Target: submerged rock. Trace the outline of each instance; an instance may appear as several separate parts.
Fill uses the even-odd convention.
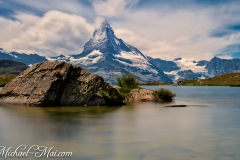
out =
[[[164,106],[167,107],[187,107],[187,105],[167,105],[169,106]]]
[[[6,85],[0,92],[0,103],[20,104],[34,106],[94,106],[113,105],[111,106],[123,105],[123,99],[116,89],[107,83],[105,83],[102,77],[95,74],[93,74],[82,68],[65,62],[42,62],[34,65],[30,68],[26,70]]]

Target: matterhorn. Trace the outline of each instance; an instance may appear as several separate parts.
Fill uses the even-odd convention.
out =
[[[105,80],[110,83],[116,83],[116,77],[125,74],[133,73],[139,81],[142,82],[159,81],[168,83],[172,82],[170,78],[165,74],[164,74],[162,70],[158,68],[149,61],[149,59],[136,48],[128,44],[121,39],[116,37],[112,28],[106,20],[101,23],[100,28],[96,28],[92,36],[88,42],[84,46],[83,52],[68,58],[70,62],[87,69],[88,70],[93,73],[103,76]],[[63,59],[66,57],[62,57]]]

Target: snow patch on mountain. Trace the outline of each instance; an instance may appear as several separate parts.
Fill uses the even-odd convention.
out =
[[[116,61],[117,60],[121,63],[125,65],[134,66],[140,69],[145,70],[149,70],[147,71],[152,72],[157,75],[158,71],[154,69],[152,69],[152,65],[149,63],[147,59],[140,54],[136,53],[135,51],[129,52],[122,51],[122,52],[119,53],[121,54],[115,55],[113,56],[116,57]],[[121,61],[121,59],[130,60],[131,63],[127,63],[123,61]]]
[[[164,71],[164,74],[166,74],[174,81],[172,82],[177,82],[180,77],[178,74],[178,71],[180,70],[173,70],[175,71],[168,72]]]
[[[116,38],[114,38],[116,44],[119,45],[120,45],[120,41]]]
[[[102,53],[98,50],[94,50],[94,51],[87,55],[87,56],[80,58],[76,59],[72,57],[70,59],[71,62],[75,64],[90,65],[98,62],[103,57],[103,53]]]
[[[206,74],[207,70],[204,68],[207,66],[197,66],[197,61],[192,59],[186,59],[183,58],[179,59],[176,60],[176,58],[174,61],[180,69],[180,71],[191,70],[194,72],[205,72]]]
[[[188,79],[202,79],[209,78],[208,71],[207,73],[206,65],[199,65],[199,64],[196,60],[192,59],[179,58],[175,58],[173,62],[179,67],[179,69],[170,71],[169,72],[165,71],[164,73],[168,75],[175,83],[179,81],[179,80]]]

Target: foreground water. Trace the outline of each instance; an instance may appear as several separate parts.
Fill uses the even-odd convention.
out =
[[[30,107],[8,106],[0,106],[0,146],[12,147],[15,148],[22,144],[29,146],[34,145],[41,145],[49,147],[54,147],[60,151],[69,151],[73,152],[74,156],[59,159],[82,160],[123,160],[127,159],[132,160],[153,160],[157,159],[164,160],[240,160],[240,105],[240,87],[168,87],[163,87],[168,88],[177,94],[176,100],[171,103],[141,103],[129,104],[123,107],[114,108],[104,107],[91,107],[87,108],[73,107],[68,108],[66,107],[57,108],[51,107],[46,108]],[[187,104],[191,106],[184,108],[165,108],[165,106],[171,104]],[[144,86],[147,88],[156,89],[156,86]],[[34,159],[34,156],[23,159]],[[1,160],[6,158],[0,157]],[[46,157],[41,158],[46,160]]]

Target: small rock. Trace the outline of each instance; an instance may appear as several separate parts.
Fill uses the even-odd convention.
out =
[[[155,99],[153,95],[153,91],[148,89],[138,88],[137,89],[133,89],[130,91],[130,95],[124,100],[128,101],[155,101]]]

